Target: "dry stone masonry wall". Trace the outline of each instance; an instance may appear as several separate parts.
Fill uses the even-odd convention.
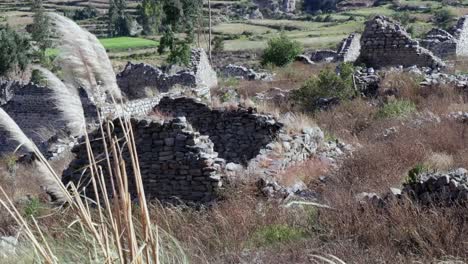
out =
[[[457,41],[451,34],[444,30],[436,28],[434,28],[427,33],[425,38],[421,41],[421,45],[431,51],[436,55],[444,59],[456,57]]]
[[[452,31],[453,36],[454,36],[457,41],[457,43],[456,52],[457,56],[468,56],[468,16],[464,16],[460,18]]]
[[[351,34],[338,45],[338,58],[340,61],[347,62],[352,62],[356,61],[360,54],[361,46],[360,41],[361,35],[359,34],[354,33],[352,34]]]
[[[382,16],[377,16],[366,23],[365,29],[361,39],[361,54],[358,61],[365,63],[367,66],[376,67],[397,66],[401,65],[407,67],[415,65],[420,66],[425,66],[433,68],[442,67],[445,65],[442,61],[428,50],[420,46],[418,41],[412,39],[402,26],[386,17]]]
[[[124,94],[130,99],[138,99],[156,96],[161,93],[173,92],[183,90],[192,92],[196,96],[209,98],[210,93],[210,89],[217,86],[217,77],[216,73],[210,66],[206,53],[201,49],[194,49],[192,52],[191,63],[188,69],[184,69],[174,74],[169,74],[158,68],[143,63],[139,64],[128,63],[123,71],[117,75],[118,84]]]
[[[253,110],[243,109],[230,110],[220,109],[211,109],[206,105],[189,98],[179,98],[173,99],[165,96],[155,110],[169,114],[176,117],[186,117],[188,122],[198,131],[203,135],[207,135],[214,144],[215,151],[219,153],[219,156],[227,161],[245,165],[250,160],[259,154],[262,149],[271,142],[275,140],[279,132],[283,125],[270,116],[265,115],[255,114]]]
[[[131,119],[131,123],[135,137],[144,188],[148,199],[156,198],[164,201],[203,202],[210,202],[218,197],[217,191],[221,186],[219,171],[223,164],[222,160],[217,158],[217,153],[213,151],[213,143],[205,136],[193,131],[184,118],[176,118],[169,121],[157,121],[145,119]],[[74,182],[76,184],[81,182],[83,187],[89,184],[89,172],[86,168],[88,161],[84,139],[80,139],[81,144],[75,147],[73,151],[77,158],[72,162],[64,173],[63,178],[64,183]],[[104,149],[100,131],[90,133],[91,144],[97,160],[104,160]],[[128,148],[124,147],[123,156],[126,162],[128,175],[133,175],[133,171]],[[119,139],[123,136],[119,121],[115,119],[114,123],[115,127],[114,133]],[[129,176],[129,189],[132,195],[136,196],[136,186]],[[107,170],[106,161],[102,161],[101,164],[104,170]],[[111,178],[106,178],[108,189],[111,185]],[[95,196],[91,191],[85,194],[93,198]],[[103,175],[110,175],[107,171]],[[113,193],[109,188],[108,193]]]

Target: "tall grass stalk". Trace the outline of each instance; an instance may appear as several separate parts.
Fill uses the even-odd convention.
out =
[[[90,188],[94,191],[96,199],[92,200],[82,195],[74,185],[64,186],[59,177],[39,151],[35,151],[40,161],[54,176],[66,199],[66,205],[72,213],[77,215],[77,219],[68,225],[67,236],[74,240],[78,240],[82,247],[86,247],[91,253],[85,261],[78,251],[74,257],[87,262],[110,263],[186,263],[187,259],[181,247],[176,240],[151,223],[150,216],[142,181],[133,131],[129,120],[120,120],[124,138],[116,138],[112,132],[113,124],[109,121],[102,122],[100,128],[106,148],[105,153],[109,174],[105,174],[103,169],[97,162],[89,138],[85,136],[88,153],[89,163],[86,168],[91,176]],[[26,240],[30,242],[41,259],[46,263],[59,263],[62,257],[58,251],[41,231],[40,226],[33,217],[32,223],[28,222],[19,212],[3,190],[1,189],[3,196],[0,200],[1,204],[24,230]],[[135,210],[128,187],[131,180],[135,181],[139,211]],[[129,148],[132,171],[132,175],[128,175],[123,155],[123,148]],[[77,225],[85,234],[73,231]],[[107,191],[109,181],[111,185],[111,196]],[[165,244],[160,240],[164,237]]]

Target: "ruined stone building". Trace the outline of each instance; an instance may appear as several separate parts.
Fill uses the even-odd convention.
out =
[[[430,51],[419,44],[419,42],[413,39],[400,24],[384,16],[377,16],[371,20],[366,22],[366,26],[361,38],[361,51],[358,61],[364,63],[370,67],[402,66],[409,67],[414,65],[435,68],[445,66],[444,62]]]
[[[443,29],[434,28],[427,33],[424,39],[421,40],[421,45],[431,51],[436,55],[444,59],[454,59],[457,57],[468,56],[468,16],[464,16],[459,19],[454,27],[448,31],[442,30]]]
[[[134,64],[129,62],[123,71],[117,75],[118,84],[123,93],[130,99],[138,99],[151,97],[159,94],[168,92],[180,88],[186,91],[188,87],[194,96],[210,98],[210,89],[218,85],[216,72],[211,67],[206,54],[202,49],[193,49],[191,57],[191,62],[188,68],[184,69],[180,69],[176,72],[164,72],[162,69],[145,64]]]

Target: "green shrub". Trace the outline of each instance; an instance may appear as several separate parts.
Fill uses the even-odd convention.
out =
[[[298,103],[303,108],[308,111],[315,111],[317,107],[317,100],[321,98],[338,98],[341,100],[347,100],[353,97],[355,94],[353,83],[353,75],[354,69],[352,65],[348,63],[341,64],[341,71],[339,75],[330,69],[328,68],[320,72],[318,76],[315,76],[306,81],[304,85],[299,89],[292,92],[292,99]]]
[[[300,43],[292,40],[283,33],[279,37],[269,40],[268,45],[262,56],[262,66],[270,63],[280,67],[284,66],[294,61],[294,60],[302,51],[302,47]]]
[[[37,198],[32,198],[32,199],[28,201],[24,208],[24,213],[25,217],[29,218],[32,217],[38,217],[41,211],[41,203],[39,199]]]
[[[184,42],[176,45],[171,51],[168,57],[167,62],[171,64],[175,64],[183,66],[188,66],[190,62],[191,54],[191,50],[190,45]]]
[[[263,227],[253,233],[250,242],[255,246],[267,246],[274,245],[280,243],[295,241],[304,237],[305,233],[303,229],[293,227],[283,224],[278,224],[276,225],[271,225]]]
[[[397,118],[406,117],[410,115],[411,113],[416,112],[416,106],[413,102],[406,100],[397,100],[385,104],[377,113],[377,117],[380,118]]]
[[[419,175],[425,172],[428,172],[429,170],[426,166],[422,164],[419,164],[417,165],[409,171],[406,179],[404,183],[407,184],[412,184],[417,182],[417,179]]]

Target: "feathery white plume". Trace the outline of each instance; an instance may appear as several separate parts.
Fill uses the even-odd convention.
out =
[[[79,87],[83,87],[89,90],[98,102],[102,102],[101,98],[105,98],[105,93],[108,93],[116,99],[121,99],[121,92],[117,84],[116,77],[109,58],[103,46],[95,36],[79,26],[73,21],[55,13],[48,14],[55,26],[54,29],[59,41],[59,46],[60,52],[58,59],[63,71],[63,75],[65,83]]]
[[[1,108],[0,109],[0,129],[4,131],[5,132],[8,139],[16,141],[18,143],[18,147],[20,146],[29,152],[34,152],[35,148],[35,144],[26,136],[22,130],[12,118]]]
[[[12,118],[0,107],[0,129],[4,131],[9,139],[17,142],[19,147],[20,146],[28,152],[38,154],[39,151],[36,146],[24,133]],[[52,173],[45,164],[38,160],[34,160],[33,162],[35,166],[37,174],[41,179],[41,186],[58,201],[64,201],[65,196],[58,183],[57,180]]]
[[[78,90],[72,85],[67,86],[58,78],[54,74],[48,70],[41,67],[33,67],[38,70],[39,70],[47,81],[47,87],[51,89],[53,92],[52,98],[50,98],[53,102],[58,110],[63,114],[62,119],[67,125],[67,127],[73,136],[77,136],[82,135],[85,131],[85,119],[83,107],[80,99]]]

